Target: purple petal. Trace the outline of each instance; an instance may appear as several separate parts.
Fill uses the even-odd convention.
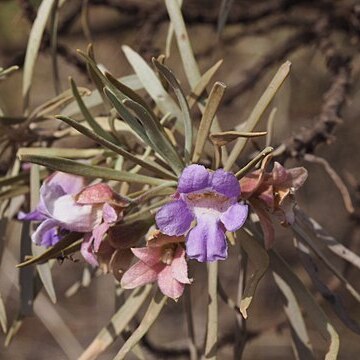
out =
[[[105,222],[109,224],[114,223],[117,221],[118,217],[116,210],[110,205],[106,203],[103,206],[103,218]]]
[[[52,204],[48,203],[47,207],[50,212],[52,217],[56,220],[60,222],[62,227],[68,230],[73,231],[84,232],[88,232],[92,231],[94,227],[100,224],[102,216],[101,208],[90,205],[78,205],[72,195],[65,195],[53,200]]]
[[[245,222],[247,218],[248,214],[248,206],[237,203],[235,203],[226,210],[220,217],[221,222],[223,223],[226,229],[227,230],[232,232],[237,230],[241,228]]]
[[[39,245],[43,245],[43,241],[46,243],[48,239],[47,236],[49,236],[47,233],[55,227],[59,226],[59,224],[56,220],[48,219],[47,219],[40,224],[32,235],[32,240],[35,244]]]
[[[56,228],[52,228],[45,232],[42,237],[41,246],[43,246],[47,248],[53,246],[60,241],[60,237],[58,233],[58,229]]]
[[[204,217],[203,219],[198,219],[198,224],[189,233],[187,237],[186,248],[186,252],[189,258],[195,259],[201,262],[209,262],[219,260],[223,260],[227,258],[227,244],[224,231],[221,226],[219,221],[209,218]]]
[[[67,194],[65,193],[64,189],[59,185],[57,184],[53,184],[45,183],[41,186],[40,191],[40,203],[38,207],[38,209],[48,217],[52,217],[53,203],[54,205],[55,200]]]
[[[188,193],[201,190],[207,188],[209,185],[210,173],[205,167],[201,165],[194,164],[185,168],[182,173],[179,179],[178,186],[178,193]]]
[[[104,237],[110,226],[108,223],[105,222],[101,224],[97,226],[96,226],[92,232],[92,234],[94,242],[93,246],[94,250],[94,252],[98,252],[99,248]]]
[[[47,217],[41,212],[37,209],[29,213],[25,213],[21,211],[18,214],[18,218],[19,220],[38,221],[42,221],[47,219]]]
[[[238,198],[240,195],[240,186],[239,182],[234,175],[233,173],[227,172],[222,169],[217,169],[213,174],[210,182],[210,186],[217,192],[226,196],[230,198]]]
[[[84,237],[83,241],[81,245],[81,250],[80,250],[82,255],[86,261],[87,262],[94,267],[98,266],[98,262],[95,255],[94,256],[93,247],[93,237],[91,233],[87,233]]]
[[[46,184],[49,185],[55,185],[59,186],[63,189],[66,194],[70,194],[74,195],[78,193],[84,186],[85,182],[83,177],[71,174],[69,174],[62,172],[55,172],[52,176],[47,179]]]
[[[189,229],[194,218],[193,214],[191,212],[188,208],[185,202],[181,200],[178,200],[167,204],[160,208],[156,215],[156,223],[162,233],[172,236],[179,236],[185,234]]]

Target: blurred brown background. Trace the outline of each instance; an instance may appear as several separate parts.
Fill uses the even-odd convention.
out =
[[[272,103],[277,109],[272,145],[291,144],[291,139],[309,129],[318,121],[327,100],[324,95],[331,87],[341,65],[351,70],[349,85],[337,110],[342,119],[328,139],[317,143],[316,154],[326,159],[348,185],[355,205],[359,208],[360,144],[360,128],[359,124],[360,104],[359,69],[360,9],[357,1],[235,1],[221,36],[217,35],[216,27],[221,1],[200,1],[184,0],[184,15],[195,54],[203,73],[219,59],[225,59],[214,80],[219,80],[228,85],[227,93],[218,115],[224,129],[231,129],[244,121],[281,63],[287,59],[292,62],[291,73]],[[59,302],[53,307],[43,291],[35,303],[35,310],[43,313],[44,319],[34,316],[26,319],[8,348],[4,348],[4,335],[0,333],[0,359],[75,359],[111,317],[115,307],[114,283],[111,275],[101,276],[72,297],[65,297],[65,291],[82,277],[83,261],[76,263],[66,261],[61,265],[55,264],[53,273]],[[127,0],[90,0],[88,6],[91,37],[98,61],[117,77],[133,73],[120,48],[124,43],[131,46],[149,60],[163,51],[168,27],[168,20],[163,1]],[[360,250],[359,217],[349,215],[344,208],[341,196],[331,180],[319,165],[310,164],[301,159],[304,149],[300,145],[297,155],[287,162],[288,166],[301,164],[307,167],[310,175],[306,184],[299,194],[299,204],[331,233],[359,254]],[[253,336],[246,344],[244,359],[293,359],[289,329],[285,326],[277,330],[276,325],[285,319],[280,296],[271,277],[268,273],[261,282],[249,314],[248,329]],[[65,3],[60,13],[59,36],[59,60],[62,89],[66,89],[68,76],[74,77],[78,84],[92,89],[83,64],[74,51],[78,48],[85,49],[90,39],[84,33],[81,21],[82,0],[74,0]],[[38,1],[9,1],[0,1],[0,66],[22,65],[31,24]],[[178,314],[181,305],[170,302],[151,332],[144,347],[148,358],[172,358],[173,354],[164,352],[162,347],[184,349],[185,322]],[[17,271],[14,266],[19,257],[19,225],[14,221],[5,239],[6,246],[1,265],[0,288],[4,298],[10,323],[15,319],[18,306]],[[31,98],[31,107],[38,105],[55,95],[52,79],[51,60],[48,44],[44,42],[36,65]],[[0,107],[6,115],[21,115],[22,108],[21,93],[22,71],[0,83]],[[204,337],[206,276],[198,264],[193,264],[192,275],[195,279],[193,296],[197,335],[199,345]],[[224,342],[218,359],[231,359],[235,317],[233,312],[221,303],[221,337]],[[360,351],[359,338],[339,323],[324,303],[325,309],[333,320],[341,336],[341,359],[358,359]],[[302,276],[304,282],[311,287],[310,280],[300,267],[291,244],[291,232],[279,228],[276,247]],[[236,297],[237,280],[235,275],[238,265],[235,256],[220,266],[223,283],[230,295]],[[175,72],[188,92],[188,88],[174,41],[169,65]],[[360,321],[360,306],[340,287],[337,291],[342,297],[345,306],[356,320]],[[122,343],[120,339],[100,359],[111,359]],[[359,289],[358,272],[351,269],[346,275]],[[319,350],[324,349],[324,341],[311,331],[310,335],[318,340]],[[0,158],[4,170],[8,165],[10,155]],[[266,124],[264,120],[258,128],[265,129]],[[345,265],[339,262],[338,266],[341,270]],[[51,332],[46,326],[51,323]],[[60,324],[58,316],[65,322]]]

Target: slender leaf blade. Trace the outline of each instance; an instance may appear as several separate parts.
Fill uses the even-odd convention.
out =
[[[42,165],[51,169],[91,178],[98,178],[106,180],[114,180],[127,182],[154,185],[159,185],[163,183],[163,180],[145,175],[133,174],[127,172],[114,170],[109,168],[84,164],[71,160],[63,158],[31,155],[21,155],[20,160],[37,164]]]
[[[23,80],[22,93],[24,101],[24,109],[27,109],[29,102],[29,95],[35,64],[40,46],[42,37],[45,30],[46,24],[49,18],[53,7],[56,0],[43,0],[40,5],[36,18],[31,29],[27,47],[26,52],[24,64],[24,73]]]

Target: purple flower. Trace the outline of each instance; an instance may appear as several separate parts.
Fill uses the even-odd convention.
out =
[[[100,224],[102,216],[100,209],[94,207],[90,205],[81,205],[77,204],[74,195],[79,192],[84,185],[84,181],[83,177],[58,172],[46,179],[40,189],[40,201],[36,209],[28,214],[20,213],[18,218],[21,220],[42,221],[32,236],[32,240],[38,245],[47,247],[55,245],[60,239],[59,232],[62,230],[81,232],[90,232],[96,225]]]
[[[188,256],[201,262],[227,259],[227,243],[224,231],[236,231],[244,224],[248,213],[248,207],[237,202],[240,195],[240,184],[234,175],[221,169],[212,172],[201,165],[194,164],[185,168],[179,179],[177,192],[174,196],[176,200],[169,203],[160,208],[156,215],[156,223],[162,233],[172,236],[179,236],[188,232],[186,240],[186,252]],[[193,220],[196,220],[196,226],[190,230]]]

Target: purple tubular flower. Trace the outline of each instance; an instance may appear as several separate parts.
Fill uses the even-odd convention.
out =
[[[40,201],[37,207],[34,211],[27,214],[22,213],[18,215],[20,220],[42,221],[33,234],[32,239],[34,243],[47,247],[55,245],[60,240],[59,231],[64,230],[82,232],[86,233],[93,230],[92,229],[101,222],[101,212],[90,205],[81,205],[77,204],[73,195],[80,191],[84,185],[84,181],[83,177],[57,172],[52,176],[45,180],[40,190]]]
[[[235,231],[242,227],[248,215],[248,206],[237,202],[240,195],[240,184],[234,175],[221,169],[212,172],[201,165],[193,164],[184,169],[179,179],[176,199],[160,208],[156,215],[156,223],[162,233],[172,236],[179,236],[188,232],[186,240],[186,252],[188,256],[201,262],[210,262],[227,258],[227,245],[225,231]],[[198,224],[190,230],[193,220]]]

